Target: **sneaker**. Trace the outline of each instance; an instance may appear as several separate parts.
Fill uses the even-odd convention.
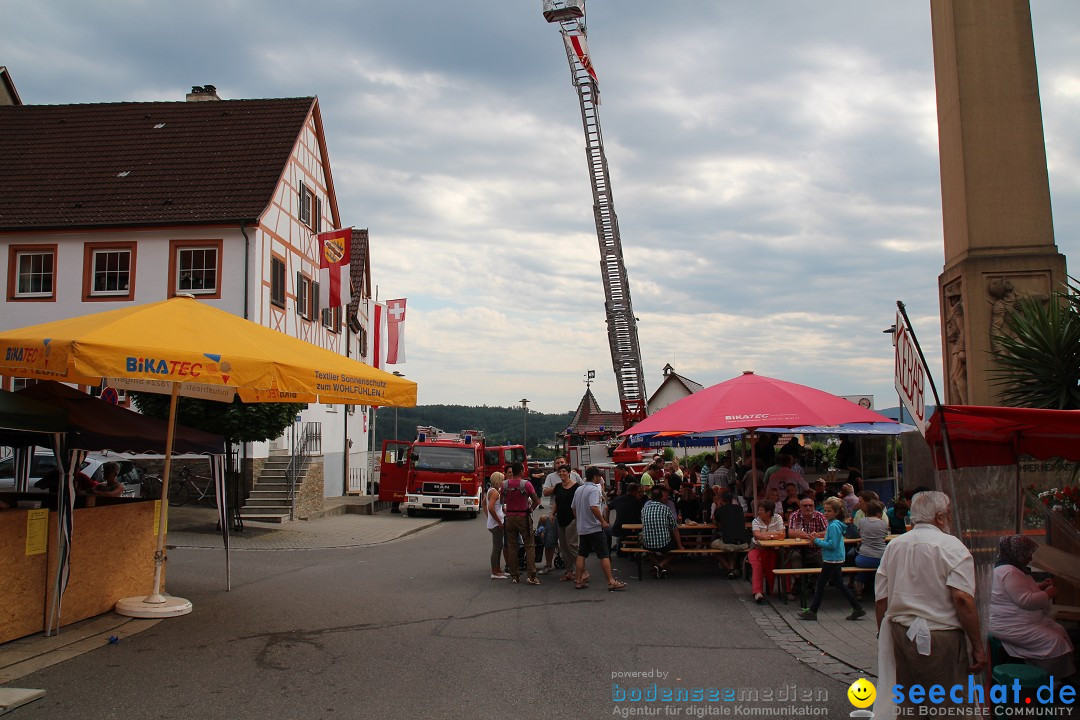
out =
[[[668,571],[667,570],[662,568],[659,572],[659,578],[662,579],[667,579],[668,575]]]
[[[541,569],[538,570],[538,574],[545,575],[550,573],[554,570],[553,566],[544,565]]]
[[[851,613],[846,617],[846,620],[855,621],[867,614],[863,608],[860,607],[853,609]]]
[[[754,601],[758,604],[762,604],[764,600],[764,596],[760,593],[755,593],[754,596]]]
[[[540,585],[541,583],[539,579],[534,577],[527,579],[527,583],[531,585]]]
[[[511,579],[511,583],[514,584],[519,584],[520,582],[519,578],[515,577],[512,577]]]
[[[654,578],[658,580],[661,578],[661,571],[659,567],[655,566],[654,565],[652,569],[654,577]]]
[[[490,575],[490,579],[507,579],[509,576],[505,574],[501,573],[493,573]]]
[[[816,613],[808,609],[806,609],[796,615],[798,618],[805,621],[817,621]]]

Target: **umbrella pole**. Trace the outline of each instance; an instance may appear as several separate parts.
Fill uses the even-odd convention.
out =
[[[180,383],[173,383],[169,410],[160,506],[160,516],[158,524],[158,534],[154,559],[155,566],[153,592],[150,596],[124,598],[117,602],[115,610],[118,614],[133,617],[149,617],[153,618],[179,616],[190,613],[192,609],[191,601],[161,594],[161,579],[165,558],[164,544],[167,522],[169,486]]]

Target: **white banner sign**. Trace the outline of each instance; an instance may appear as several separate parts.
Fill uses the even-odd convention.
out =
[[[181,383],[179,394],[184,397],[190,397],[221,402],[232,402],[235,395],[235,388],[228,386],[188,383]],[[171,394],[173,383],[163,380],[132,378],[108,378],[108,385],[114,388],[127,391],[147,392],[161,394]]]
[[[903,404],[910,414],[914,423],[925,437],[927,425],[925,389],[929,372],[921,360],[913,338],[902,314],[898,312],[896,318],[895,347],[895,367],[894,384]]]
[[[854,403],[867,410],[874,410],[874,395],[845,395],[840,397]]]

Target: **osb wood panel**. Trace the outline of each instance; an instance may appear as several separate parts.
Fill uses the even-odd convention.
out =
[[[145,501],[76,509],[73,521],[70,581],[62,603],[61,624],[65,625],[110,611],[118,600],[125,597],[151,594],[153,584],[156,537],[154,533],[154,501]],[[50,549],[49,574],[55,572],[56,561],[55,552]],[[55,548],[57,530],[53,522],[50,532],[50,548]],[[47,589],[51,599],[52,587]]]
[[[47,553],[29,556],[25,555],[28,510],[0,510],[0,643],[32,634],[41,631],[44,625],[47,569]]]

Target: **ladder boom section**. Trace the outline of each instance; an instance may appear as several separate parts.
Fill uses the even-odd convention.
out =
[[[623,255],[618,220],[615,211],[598,110],[599,94],[594,78],[568,44],[567,53],[573,81],[578,94],[586,142],[585,148],[591,183],[594,207],[594,216],[600,251],[600,264],[605,293],[605,307],[609,343],[613,367],[619,389],[621,408],[625,429],[647,416],[647,405],[637,327]],[[568,20],[560,24],[563,36],[584,35],[584,28],[579,22]]]

